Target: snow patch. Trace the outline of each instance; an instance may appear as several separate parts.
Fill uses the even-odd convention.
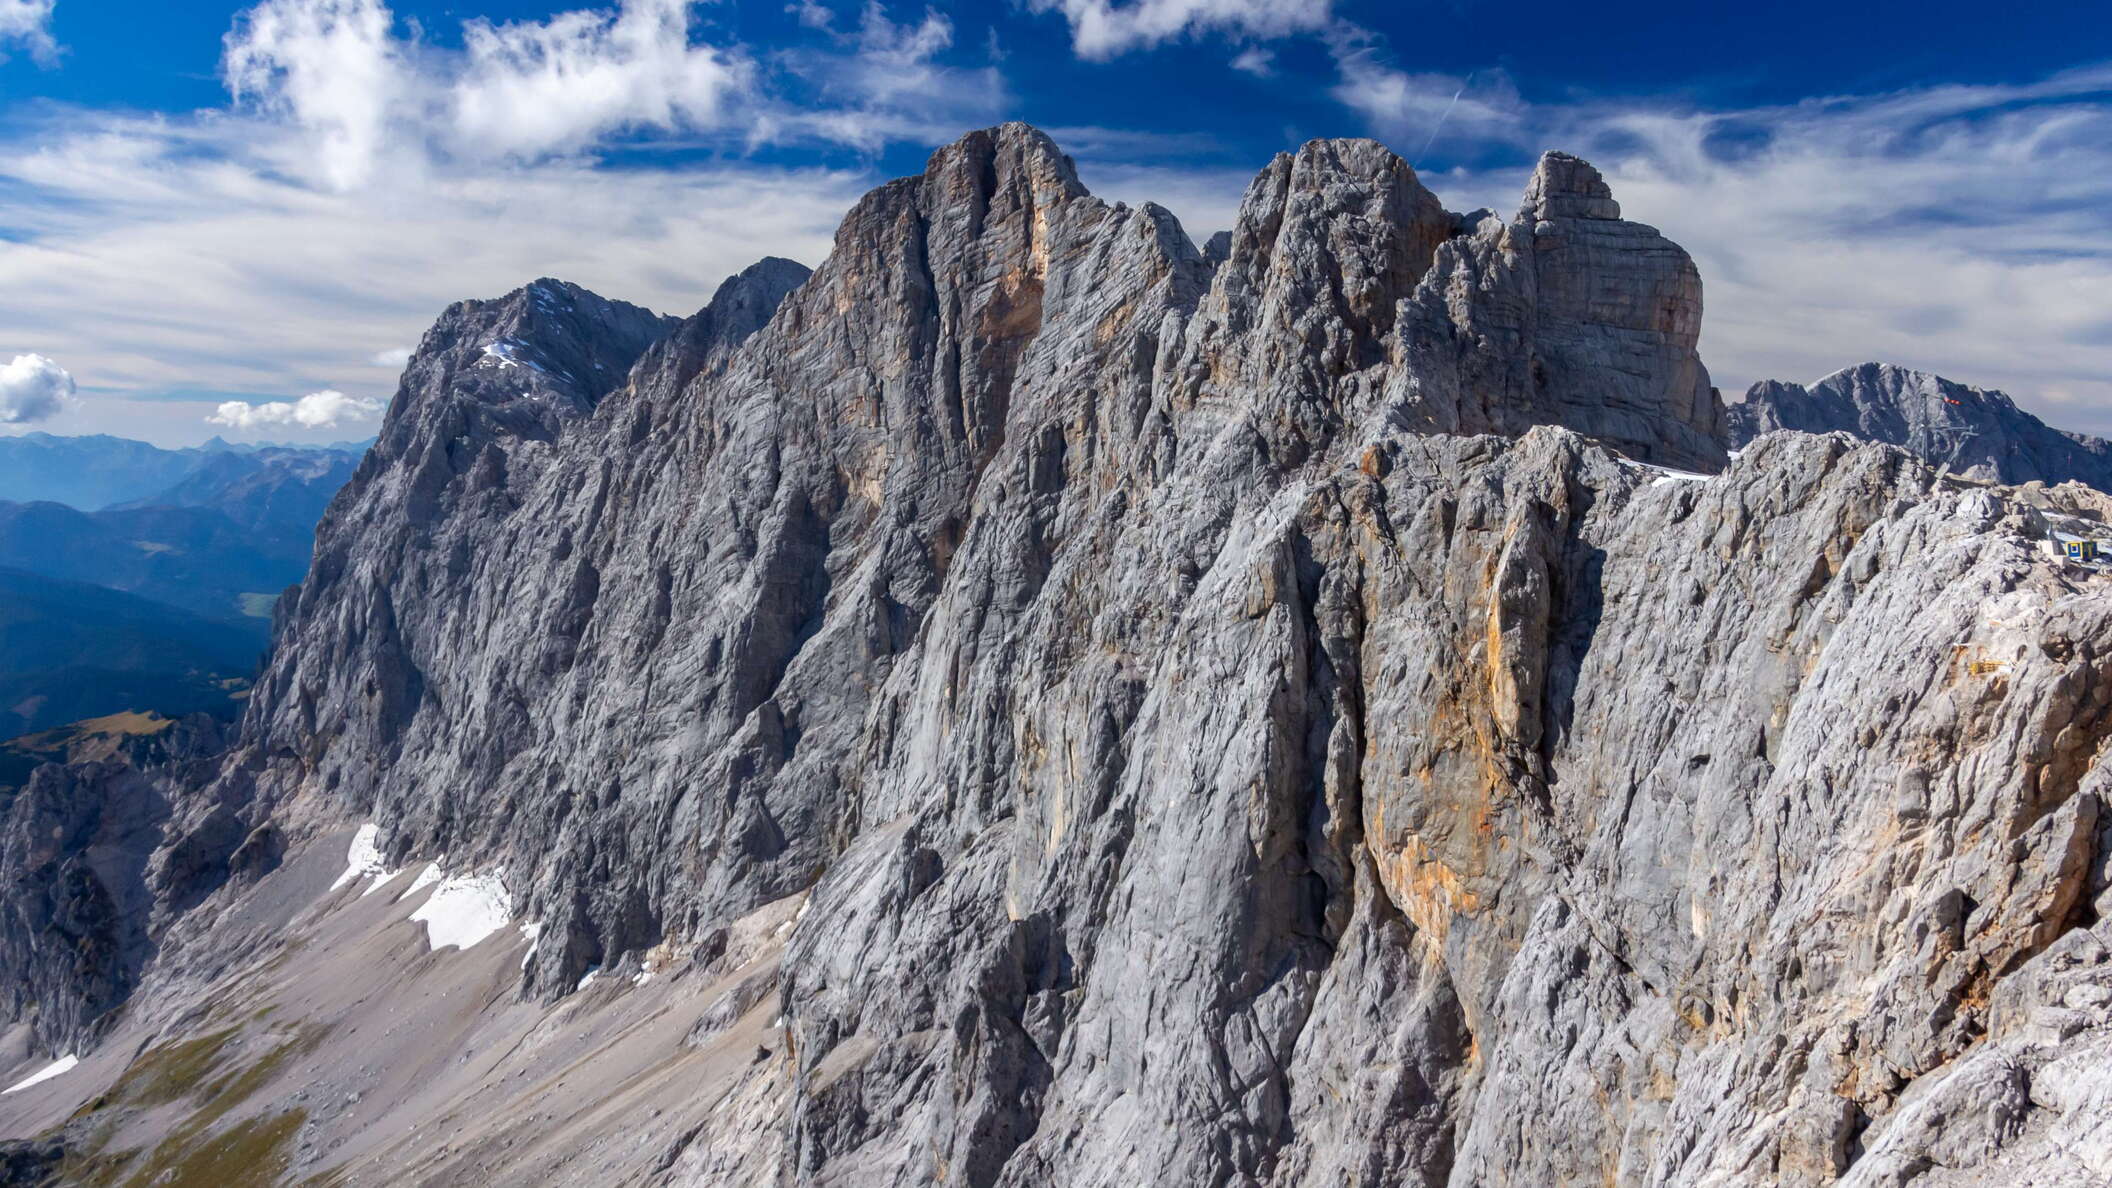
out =
[[[57,1059],[46,1067],[3,1090],[0,1093],[14,1093],[59,1076],[73,1069],[79,1063],[77,1055],[69,1054]]]
[[[1705,481],[1714,476],[1693,472],[1683,471],[1661,466],[1649,466],[1646,468],[1660,471],[1660,477],[1653,479],[1650,485],[1656,487],[1678,482],[1697,481]]]
[[[1636,470],[1649,470],[1658,472],[1660,477],[1653,479],[1650,485],[1655,487],[1674,482],[1687,481],[1705,481],[1715,476],[1694,472],[1690,472],[1659,465],[1640,462],[1633,459],[1622,457],[1617,460],[1624,467]]]
[[[425,903],[412,913],[410,920],[426,923],[429,947],[434,950],[451,946],[465,950],[474,946],[511,922],[512,899],[498,875],[470,875],[441,879]]]
[[[524,366],[530,369],[547,374],[547,370],[532,359],[523,357],[519,354],[523,349],[523,345],[507,339],[501,339],[482,347],[484,359],[495,360],[501,368]]]
[[[519,931],[528,942],[528,948],[521,958],[520,967],[524,971],[539,949],[540,935],[543,927],[540,921],[532,921],[519,924]]]
[[[597,964],[589,967],[575,986],[575,993],[582,991],[600,976],[603,968]]]
[[[370,893],[384,882],[393,877],[378,846],[379,828],[376,823],[365,823],[356,830],[347,852],[347,868],[333,883],[330,890],[334,891],[360,878],[367,878],[371,880],[361,895]]]
[[[396,902],[400,903],[419,891],[440,881],[442,877],[438,863],[428,863],[419,873],[405,891],[397,897]]]

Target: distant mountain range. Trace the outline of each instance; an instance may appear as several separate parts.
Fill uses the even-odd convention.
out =
[[[1952,474],[2005,484],[2078,482],[2112,492],[2112,441],[2053,428],[2020,407],[2005,393],[1965,385],[1926,372],[1867,362],[1835,373],[1809,385],[1764,380],[1724,408],[1731,446],[1740,448],[1762,433],[1786,429],[1817,433],[1843,431],[1862,438],[1900,446]]]
[[[235,445],[216,439],[200,447],[175,451],[111,436],[62,437],[39,433],[0,439],[0,594],[8,599],[0,644],[0,739],[89,716],[136,709],[175,714],[204,710],[229,718],[266,642],[273,602],[308,566],[316,524],[330,500],[357,468],[363,443],[319,447]]]
[[[159,602],[86,583],[58,580],[12,568],[0,568],[0,740],[124,709],[149,708],[173,715],[204,711],[227,718],[239,707],[264,646],[263,632],[239,623],[208,619]]]
[[[310,557],[315,516],[245,524],[213,506],[140,506],[85,512],[53,502],[0,503],[0,565],[63,580],[86,582],[152,599],[203,617],[242,622],[261,644],[272,598],[301,577]]]
[[[208,485],[221,488],[247,475],[268,475],[288,469],[298,472],[318,459],[345,459],[347,477],[369,442],[348,442],[316,447],[231,443],[216,437],[196,448],[166,449],[143,442],[106,435],[67,437],[38,432],[0,438],[0,502],[51,501],[90,511],[130,503],[190,503],[189,499],[169,497],[203,474],[211,474]]]

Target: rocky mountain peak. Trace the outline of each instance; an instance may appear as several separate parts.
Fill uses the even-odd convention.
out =
[[[727,354],[767,323],[787,295],[812,275],[810,267],[782,257],[767,257],[723,281],[703,310],[682,322],[638,360],[635,382],[665,395],[679,392],[699,371],[723,362]]]
[[[410,368],[378,449],[327,517],[234,745],[208,772],[142,775],[165,810],[69,828],[62,806],[142,803],[129,781],[100,793],[45,778],[12,847],[0,846],[0,953],[40,972],[3,1010],[53,1055],[86,1050],[49,1096],[0,1099],[0,1113],[118,1153],[246,1122],[218,1096],[141,1112],[123,1069],[233,1028],[219,1086],[300,1081],[318,1107],[284,1150],[288,1175],[370,1182],[1157,1184],[1827,1183],[1852,1170],[1883,1183],[2027,1148],[2072,1161],[2102,1120],[2112,1054],[2112,905],[2100,808],[2112,746],[2112,579],[2046,551],[2048,524],[2103,525],[2112,502],[2076,488],[2022,494],[1958,481],[1885,444],[1781,433],[1726,461],[1723,410],[1697,354],[1702,282],[1684,251],[1620,211],[1587,163],[1551,153],[1513,219],[1449,215],[1402,160],[1370,140],[1316,141],[1268,162],[1206,255],[1163,208],[1095,200],[1048,137],[1016,123],[969,134],[855,205],[817,269],[765,260],[680,326],[554,283],[447,311]],[[136,980],[77,960],[97,948],[157,954]],[[80,1009],[29,1019],[31,996],[71,993]]]
[[[1265,324],[1273,321],[1294,337],[1310,339],[1309,329],[1324,321],[1341,321],[1357,345],[1349,353],[1367,364],[1375,357],[1378,340],[1392,329],[1396,306],[1430,267],[1437,247],[1455,232],[1458,221],[1420,181],[1405,161],[1377,141],[1365,139],[1311,140],[1294,154],[1278,154],[1247,188],[1228,244],[1216,302],[1230,326],[1243,324],[1241,304]]]
[[[1081,197],[1086,193],[1072,161],[1045,132],[1025,122],[1013,121],[969,133],[934,151],[926,163],[924,178],[943,185],[966,181],[970,192],[980,192],[987,198],[1010,184],[1022,184],[1045,199]]]
[[[941,241],[977,239],[989,223],[1020,228],[1019,241],[1028,241],[1053,210],[1088,196],[1070,159],[1042,131],[1019,121],[971,132],[931,153],[922,174],[883,185],[866,195],[841,222],[832,259],[883,247],[872,239],[896,235],[903,217],[928,216],[935,224],[931,238]]]
[[[486,433],[548,439],[563,421],[588,411],[607,393],[623,383],[637,358],[675,325],[675,321],[626,302],[609,300],[571,283],[543,277],[498,299],[460,301],[448,307],[424,336],[406,367],[374,451],[383,460],[408,451],[420,427],[442,426],[445,437],[461,436],[474,423],[484,428],[471,435],[481,440]]]
[[[570,282],[543,277],[497,300],[461,302],[446,311],[411,360],[414,369],[426,355],[446,355],[449,366],[486,369],[502,380],[490,390],[566,397],[588,406],[624,382],[631,362],[675,325],[675,320],[626,302],[610,300]]]
[[[2007,393],[1965,385],[1925,371],[1872,362],[1842,369],[1809,385],[1763,380],[1725,408],[1731,443],[1741,446],[1764,433],[1787,429],[1818,433],[1841,431],[1899,446],[1948,471],[1978,479],[2009,483],[2074,481],[2112,491],[2112,441],[2056,430],[2018,406]]]
[[[1724,465],[1722,407],[1697,351],[1702,315],[1702,281],[1689,255],[1650,227],[1621,219],[1610,189],[1592,166],[1566,153],[1544,155],[1528,186],[1519,216],[1510,222],[1484,216],[1445,242],[1414,297],[1410,329],[1400,336],[1410,364],[1400,378],[1403,419],[1447,432],[1482,431],[1521,434],[1535,424],[1564,424],[1635,459],[1712,472]]]
[[[1621,207],[1613,198],[1611,189],[1597,169],[1582,159],[1561,151],[1548,151],[1541,157],[1528,184],[1520,217],[1540,221],[1568,218],[1616,220],[1621,217]]]

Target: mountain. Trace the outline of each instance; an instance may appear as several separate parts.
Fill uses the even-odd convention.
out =
[[[199,450],[138,454],[154,489],[141,498],[118,501],[100,510],[85,511],[53,501],[0,502],[0,564],[64,580],[89,582],[159,601],[206,618],[239,621],[262,643],[273,599],[306,572],[315,529],[330,501],[358,467],[358,456],[341,450],[276,447],[234,448],[215,440]],[[101,456],[134,456],[141,444],[112,438],[55,438],[33,433],[26,438],[0,439],[0,454],[8,444],[28,441],[34,449],[84,451]],[[51,486],[33,475],[15,477],[18,484]],[[168,457],[181,463],[170,471]]]
[[[1448,213],[1401,159],[1372,141],[1315,141],[1269,162],[1206,254],[1163,208],[1101,202],[1046,135],[1012,124],[970,134],[854,206],[817,270],[764,261],[679,325],[555,280],[447,309],[418,346],[375,445],[321,523],[307,577],[278,604],[270,657],[228,746],[40,766],[0,816],[0,962],[5,1051],[0,1154],[23,1180],[386,1183],[1162,1185],[2085,1183],[2112,1175],[2112,900],[2102,798],[2112,786],[2112,576],[2048,552],[2047,526],[2104,526],[2112,497],[1966,482],[1888,444],[1784,432],[1726,456],[1726,417],[1696,353],[1702,283],[1684,251],[1623,213],[1588,163],[1544,155],[1514,216]]]
[[[305,534],[312,530],[338,489],[352,476],[360,455],[333,449],[295,449],[272,447],[246,453],[214,452],[179,481],[147,497],[114,505],[122,510],[156,507],[205,508],[215,510],[242,527],[267,531],[290,529]]]
[[[2005,484],[2078,482],[2112,492],[2112,441],[2054,429],[2022,409],[2005,393],[1965,386],[1932,374],[1867,362],[1828,376],[1809,386],[1763,380],[1725,410],[1731,445],[1742,446],[1761,434],[1786,428],[1814,433],[1841,431],[1896,445],[1951,473]]]
[[[172,477],[161,465],[173,456],[182,461],[180,477],[144,500],[85,512],[56,502],[0,503],[0,564],[10,602],[3,612],[10,642],[0,649],[0,739],[91,716],[134,710],[175,716],[200,711],[231,719],[240,705],[229,692],[244,689],[268,640],[272,604],[308,570],[315,526],[329,501],[357,467],[357,457],[341,451],[276,448],[161,451],[117,439],[69,439],[32,435],[31,450],[74,451],[90,457],[134,457],[154,483]],[[0,447],[26,440],[0,438]]]
[[[198,452],[164,450],[146,443],[103,435],[60,437],[38,431],[14,436],[0,436],[0,500],[19,502],[46,500],[91,509],[143,497],[181,481],[198,463]]]
[[[36,432],[0,438],[0,502],[54,502],[89,511],[125,504],[169,502],[161,497],[173,489],[189,492],[188,499],[211,498],[210,491],[286,468],[295,473],[262,481],[285,483],[318,478],[317,468],[349,470],[362,451],[355,442],[322,447],[273,447],[235,446],[215,438],[202,447],[168,450],[140,442],[104,435],[69,437]],[[203,472],[215,476],[197,482]]]
[[[243,524],[207,507],[150,506],[86,513],[54,503],[0,504],[0,565],[67,581],[86,582],[137,595],[204,618],[236,622],[258,648],[265,642],[271,600],[305,573],[312,548],[313,521]]]
[[[153,712],[121,711],[26,734],[0,742],[0,798],[18,793],[38,767],[49,763],[78,764],[122,758],[122,766],[133,767],[157,763],[167,758],[163,745],[173,737],[203,729],[217,736],[216,722],[210,714],[200,714],[181,721]]]
[[[54,580],[15,569],[0,568],[0,738],[9,738],[83,719],[149,706],[170,714],[205,712],[232,718],[262,651],[258,635],[240,626],[209,621],[161,604],[92,585]]]

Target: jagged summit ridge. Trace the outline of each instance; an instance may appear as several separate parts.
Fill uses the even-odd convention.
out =
[[[1316,141],[1270,161],[1207,252],[1163,208],[1102,203],[1047,136],[1014,124],[970,134],[856,204],[817,267],[759,264],[684,323],[530,293],[452,308],[408,372],[378,451],[332,509],[233,749],[197,784],[160,776],[168,810],[145,873],[160,959],[122,1016],[52,1015],[48,1041],[93,1041],[73,1101],[0,1100],[0,1117],[68,1116],[134,1052],[183,1037],[246,975],[278,1028],[323,1023],[295,990],[353,979],[360,1021],[289,1057],[339,1109],[309,1120],[292,1173],[366,1179],[922,1185],[1179,1184],[1809,1183],[2037,1151],[2059,1168],[2089,1116],[2053,1061],[2112,1066],[2098,807],[2112,722],[2112,604],[2096,574],[2044,554],[2048,517],[2100,523],[2108,508],[2072,490],[2025,497],[1945,479],[1900,450],[1836,437],[1770,436],[1724,467],[1721,410],[1696,353],[1701,281],[1682,251],[1620,212],[1587,164],[1545,158],[1517,217],[1453,215],[1375,141]],[[480,883],[507,923],[471,952],[428,952],[401,918],[433,895],[428,864]],[[399,879],[371,897],[340,886],[350,838]],[[107,1138],[138,1122],[95,1110],[76,1126]],[[625,374],[604,392],[572,385],[583,364]]]
[[[1726,409],[1730,443],[1742,446],[1763,433],[1785,429],[1819,433],[1843,431],[1868,439],[1897,445],[1954,474],[2007,483],[2078,481],[2101,490],[2112,490],[2112,441],[2054,429],[2018,406],[2008,394],[1955,382],[1927,372],[1872,362],[1845,368],[1807,385],[1762,380]]]

